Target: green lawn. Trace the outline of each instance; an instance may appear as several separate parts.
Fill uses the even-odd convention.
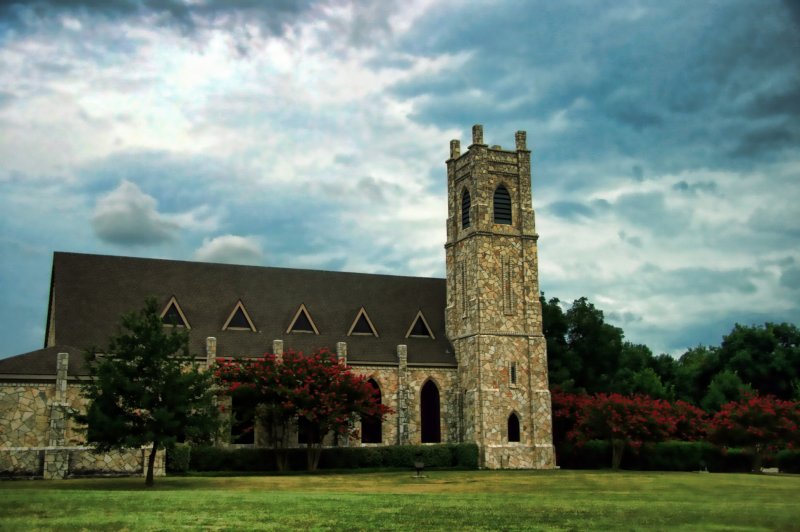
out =
[[[61,529],[186,529],[207,528],[221,530],[266,529],[428,530],[590,529],[777,530],[800,530],[800,475],[768,475],[583,471],[430,471],[424,479],[415,479],[411,472],[394,472],[248,477],[173,477],[157,479],[155,488],[145,489],[142,479],[92,479],[57,481],[0,481],[0,530]]]

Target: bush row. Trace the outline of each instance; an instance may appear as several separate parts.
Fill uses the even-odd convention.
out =
[[[318,469],[391,468],[411,468],[417,460],[423,462],[426,468],[456,468],[475,469],[478,465],[478,448],[474,443],[414,446],[410,445],[375,447],[327,448],[322,450]],[[167,472],[180,473],[188,471],[276,471],[275,450],[262,448],[225,448],[206,446],[191,447],[184,445],[178,445],[167,451]],[[306,470],[306,448],[295,448],[286,450],[290,470]]]
[[[707,470],[711,472],[750,472],[752,457],[752,452],[742,449],[725,449],[706,442],[665,441],[653,444],[646,444],[637,450],[629,448],[625,450],[621,466],[623,469],[636,470],[686,471]],[[604,440],[592,440],[581,446],[565,443],[557,447],[557,462],[560,467],[567,469],[598,469],[611,467],[611,450],[609,442]],[[783,471],[790,472],[791,467],[800,469],[800,452],[785,451],[774,457],[765,459],[764,467],[778,466]],[[780,459],[781,455],[785,456],[783,464]]]
[[[800,473],[800,450],[782,450],[776,456],[776,463],[781,472],[790,473]]]

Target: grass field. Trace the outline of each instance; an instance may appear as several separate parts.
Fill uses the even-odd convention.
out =
[[[89,479],[58,481],[0,481],[0,530],[61,529],[113,530],[194,529],[240,530],[244,529],[447,530],[505,530],[520,529],[575,530],[600,529],[631,530],[654,529],[687,530],[800,530],[800,476],[596,471],[433,471],[418,480],[409,472],[394,472],[242,477],[173,477],[157,479],[155,488],[145,489],[142,479]]]

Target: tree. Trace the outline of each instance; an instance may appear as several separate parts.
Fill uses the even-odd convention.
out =
[[[309,470],[316,470],[320,456],[322,441],[331,431],[344,437],[352,434],[357,419],[362,418],[382,419],[389,410],[386,406],[378,403],[375,390],[364,377],[355,375],[348,366],[339,363],[335,355],[326,349],[321,349],[307,356],[290,351],[279,358],[269,353],[260,359],[247,361],[226,360],[220,362],[216,374],[223,388],[232,394],[249,394],[257,404],[255,410],[261,424],[267,431],[267,437],[278,452],[286,449],[290,425],[296,421],[305,431]],[[286,464],[280,460],[280,454],[278,468],[285,468]]]
[[[710,424],[710,437],[713,442],[723,445],[745,447],[753,451],[752,471],[759,471],[764,458],[767,452],[800,446],[800,402],[784,401],[772,396],[749,395],[741,400],[725,404],[713,417]]]
[[[699,406],[707,393],[708,387],[713,378],[721,369],[718,352],[718,348],[699,345],[696,347],[688,350],[679,358],[675,372],[675,378],[673,382],[677,398]]]
[[[542,310],[543,333],[546,339],[550,385],[569,391],[574,388],[574,380],[573,376],[579,373],[581,365],[581,361],[575,357],[569,350],[566,339],[569,325],[558,298],[551,298],[548,302],[542,292],[540,299]]]
[[[578,413],[574,427],[569,434],[569,438],[579,444],[595,439],[608,440],[612,450],[612,469],[619,469],[626,447],[639,448],[643,443],[663,441],[675,432],[676,422],[672,405],[662,400],[655,400],[645,396],[635,396],[629,397],[618,394],[604,394],[600,393],[582,402],[582,409]]]
[[[701,402],[701,406],[707,411],[712,412],[718,411],[722,405],[732,401],[737,401],[748,395],[752,394],[752,389],[749,384],[745,384],[735,372],[728,370],[723,370],[715,375],[708,387],[706,395]]]
[[[725,336],[719,350],[719,356],[722,367],[736,373],[744,383],[749,384],[762,395],[773,395],[784,400],[793,398],[795,382],[800,378],[800,329],[793,325],[785,323],[779,324],[767,323],[762,326],[744,326],[737,323],[729,334]]]
[[[210,374],[198,370],[188,352],[188,333],[176,327],[164,326],[155,299],[148,299],[143,309],[121,316],[119,333],[110,339],[108,347],[101,356],[93,349],[89,354],[91,376],[82,393],[89,401],[86,412],[75,416],[78,421],[86,425],[86,439],[99,451],[152,444],[147,464],[146,485],[153,486],[153,469],[157,450],[163,446],[168,447],[183,439],[204,440],[215,430],[218,416],[213,406],[213,392]]]
[[[580,371],[573,376],[577,389],[584,389],[589,393],[593,393],[610,390],[614,377],[618,370],[623,340],[623,334],[620,328],[605,323],[603,311],[598,309],[584,297],[574,300],[572,307],[567,311],[566,316],[569,326],[567,337],[567,343],[572,357],[580,361]]]

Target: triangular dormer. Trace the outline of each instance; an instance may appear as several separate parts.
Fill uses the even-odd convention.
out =
[[[364,307],[361,307],[348,332],[348,336],[357,335],[369,335],[379,337],[379,336],[374,326],[368,316]]]
[[[408,338],[410,337],[417,338],[426,338],[435,339],[430,327],[427,322],[420,309],[404,337]]]
[[[287,328],[286,333],[307,333],[319,335],[319,332],[310,314],[303,303],[301,304],[290,323],[289,327]]]
[[[175,296],[173,295],[165,307],[161,314],[162,323],[167,326],[185,327],[187,329],[191,329],[190,325],[177,300]]]
[[[234,308],[228,317],[222,329],[225,330],[248,330],[256,333],[256,329],[248,313],[241,300],[238,301]]]

